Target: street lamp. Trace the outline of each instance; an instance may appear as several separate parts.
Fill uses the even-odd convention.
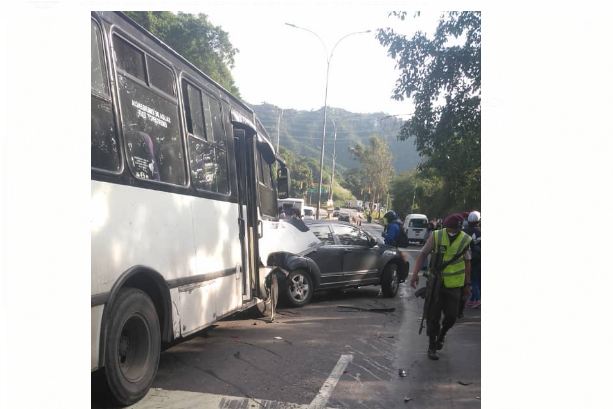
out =
[[[341,37],[332,48],[331,52],[328,54],[327,48],[325,43],[319,35],[312,30],[286,22],[285,24],[291,27],[309,32],[317,37],[322,44],[324,48],[327,66],[326,71],[325,96],[324,101],[324,110],[323,131],[321,148],[320,167],[320,175],[318,187],[316,219],[319,219],[320,213],[321,195],[323,176],[324,145],[325,143],[326,130],[327,112],[327,102],[328,86],[330,63],[335,49],[342,40],[352,35],[359,34],[370,33],[371,30],[362,31],[349,33]]]
[[[335,151],[336,143],[337,131],[335,121],[336,120],[332,120],[333,125],[334,129],[334,142],[333,146],[332,165],[332,172],[330,184],[329,199],[329,201],[333,201],[333,185],[335,170],[335,160],[336,156]]]

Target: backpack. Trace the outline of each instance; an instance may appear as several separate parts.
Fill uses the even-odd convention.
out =
[[[409,240],[404,228],[404,227],[401,222],[397,222],[400,226],[399,232],[396,238],[396,246],[399,247],[408,247],[409,245]]]

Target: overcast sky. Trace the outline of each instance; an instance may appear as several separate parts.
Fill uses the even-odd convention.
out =
[[[200,8],[186,7],[177,10],[186,12],[207,14],[213,24],[218,25],[228,32],[233,46],[239,49],[232,73],[244,100],[253,104],[267,102],[281,107],[308,110],[318,109],[324,105],[326,62],[326,51],[316,36],[306,31],[286,26],[286,22],[307,28],[318,34],[326,45],[328,56],[337,41],[346,34],[358,31],[372,30],[372,33],[352,35],[338,43],[330,63],[328,95],[328,105],[359,113],[380,112],[397,115],[410,113],[414,109],[409,101],[398,102],[390,99],[399,72],[395,68],[395,63],[375,37],[376,29],[391,26],[407,35],[412,35],[417,28],[431,33],[436,26],[440,12],[427,12],[416,19],[412,18],[413,12],[395,2],[388,1],[372,2],[351,2],[334,0],[325,2],[320,1],[298,2],[260,1],[255,4],[244,1],[208,2]],[[407,10],[411,17],[403,22],[387,15],[393,10]]]

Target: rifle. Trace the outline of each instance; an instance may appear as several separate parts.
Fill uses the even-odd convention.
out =
[[[442,272],[446,267],[459,259],[467,251],[468,245],[462,249],[451,259],[444,263],[442,262],[444,253],[440,251],[440,245],[432,255],[429,268],[430,272],[425,290],[425,298],[423,311],[418,334],[421,335],[424,325],[424,321],[429,317],[432,306],[438,304],[439,291],[442,284]],[[416,296],[421,296],[423,292],[418,295],[419,289],[416,293]]]
[[[438,249],[432,255],[429,268],[430,273],[428,276],[427,283],[425,289],[425,298],[423,311],[418,334],[421,335],[424,326],[424,322],[430,314],[431,306],[436,304],[438,301],[439,291],[442,278],[442,270],[441,266],[444,253],[443,253]]]

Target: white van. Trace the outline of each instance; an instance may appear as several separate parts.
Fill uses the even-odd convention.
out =
[[[407,235],[409,242],[413,243],[424,244],[427,238],[427,231],[428,219],[426,215],[420,214],[410,214],[406,216],[404,223],[404,229]]]
[[[304,205],[303,208],[303,215],[304,213],[303,219],[306,220],[315,220],[316,209],[313,207]]]
[[[305,217],[304,208],[304,199],[298,198],[287,198],[285,199],[278,199],[277,202],[279,207],[281,207],[284,212],[288,217],[291,216],[293,211],[297,210],[300,217]]]

